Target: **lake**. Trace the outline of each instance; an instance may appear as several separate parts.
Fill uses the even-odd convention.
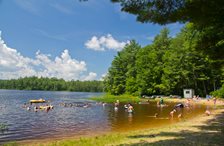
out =
[[[8,130],[0,131],[0,143],[4,142],[25,140],[55,138],[60,138],[72,136],[83,136],[113,132],[122,132],[130,130],[135,130],[154,127],[164,125],[171,124],[180,120],[176,117],[180,113],[182,113],[184,119],[190,118],[196,115],[204,113],[206,107],[201,105],[195,105],[188,109],[187,108],[179,109],[175,114],[173,119],[169,119],[169,113],[173,108],[175,104],[173,103],[165,103],[170,106],[164,107],[157,107],[156,102],[142,103],[132,103],[134,108],[134,113],[128,113],[124,108],[124,103],[120,103],[118,110],[114,110],[114,104],[109,104],[103,105],[94,101],[88,100],[89,97],[101,95],[102,93],[74,92],[31,91],[6,90],[0,90],[0,123],[6,124],[8,126]],[[50,104],[54,106],[54,108],[48,111],[42,110],[34,111],[34,106],[43,105],[41,104],[37,104],[27,105],[32,109],[28,111],[27,109],[23,107],[24,103],[28,103],[32,99],[38,99],[43,98],[49,102],[44,104]],[[158,118],[154,117],[155,113],[158,113]],[[82,105],[89,105],[87,108]]]

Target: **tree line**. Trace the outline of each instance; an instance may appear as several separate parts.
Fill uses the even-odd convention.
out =
[[[168,95],[183,95],[183,88],[191,88],[195,89],[195,93],[204,96],[212,91],[219,89],[222,85],[223,75],[223,71],[221,67],[217,65],[217,61],[212,59],[208,54],[197,50],[198,44],[201,40],[201,32],[194,29],[194,25],[192,23],[188,23],[181,31],[181,32],[174,37],[169,37],[169,30],[166,28],[162,29],[160,33],[153,40],[152,44],[142,47],[135,41],[131,41],[122,51],[118,52],[113,61],[106,77],[104,81],[106,91],[112,94],[117,95],[126,93],[136,95],[161,95],[159,94]]]
[[[101,81],[78,81],[80,80],[74,81],[66,81],[63,79],[52,78],[48,78],[40,77],[42,78],[34,77],[27,77],[23,78],[7,80],[0,80],[0,89],[9,89],[28,90],[39,90],[58,91],[67,91],[86,92],[103,92],[103,82]]]

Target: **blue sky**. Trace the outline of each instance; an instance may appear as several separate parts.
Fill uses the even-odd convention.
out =
[[[135,16],[125,13],[120,11],[120,5],[109,2],[111,0],[90,0],[87,2],[79,2],[79,0],[0,0],[0,29],[1,33],[0,46],[0,79],[8,79],[35,75],[36,76],[41,76],[63,78],[67,80],[87,80],[100,79],[107,71],[114,57],[123,47],[129,40],[134,39],[142,46],[150,44],[154,38],[164,26],[152,24],[144,24],[137,22]],[[170,29],[170,35],[173,36],[178,33],[183,25],[179,24],[171,24],[166,26]]]

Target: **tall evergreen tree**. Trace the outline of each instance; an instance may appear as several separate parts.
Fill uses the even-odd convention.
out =
[[[125,46],[123,50],[119,52],[112,62],[112,63],[105,81],[106,91],[110,92],[112,94],[118,95],[127,92],[132,93],[136,91],[137,89],[135,83],[136,73],[135,64],[136,58],[136,54],[140,48],[140,46],[134,41],[130,41],[130,43],[129,44]]]

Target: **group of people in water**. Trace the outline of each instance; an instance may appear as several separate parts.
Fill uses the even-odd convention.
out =
[[[24,103],[22,106],[23,109],[24,107],[27,111],[31,111],[33,109],[34,112],[38,112],[39,110],[43,111],[44,110],[48,112],[50,110],[54,108],[54,106],[47,104],[42,105],[42,104],[40,105],[36,103],[35,104],[31,103],[33,104],[29,103]],[[91,107],[91,104],[89,103],[80,103],[82,102],[78,103],[67,103],[63,102],[58,104],[60,105],[58,106],[67,107],[77,107],[86,108]],[[32,106],[33,105],[35,106]]]
[[[198,101],[200,100],[199,96],[194,96],[194,97],[190,99],[186,99],[186,101],[182,103],[177,103],[172,109],[169,114],[169,117],[172,118],[178,113],[177,116],[178,118],[182,118],[182,114],[179,109],[185,108],[190,109],[191,106],[192,108],[192,102]],[[31,111],[33,107],[33,112],[37,112],[41,110],[43,111],[44,110],[48,112],[49,110],[53,109],[53,106],[51,105],[46,104],[44,105],[34,104],[34,106],[32,106],[32,103],[24,103],[24,105],[22,107],[27,109],[27,111]],[[77,107],[88,108],[92,106],[92,104],[87,102],[85,103],[80,102],[68,103],[63,102],[58,104],[60,105],[58,106],[69,107]],[[126,104],[124,104],[123,108],[126,112],[131,113],[132,113],[134,112],[134,108],[132,104],[130,103]],[[165,104],[164,100],[161,96],[157,103],[157,107],[165,107],[169,105]],[[117,111],[118,109],[123,107],[118,105],[120,105],[120,101],[118,99],[114,104],[114,110]],[[206,108],[205,114],[209,116],[211,113],[208,108],[207,110]],[[104,106],[107,104],[104,102],[96,103],[96,104],[100,104]],[[214,104],[216,104],[217,100],[218,99],[214,98],[213,99]],[[154,113],[156,114],[152,117],[158,117],[158,113]],[[210,99],[206,99],[209,101],[210,101]],[[148,104],[150,103],[148,100]],[[142,102],[138,103],[141,104],[141,103]]]
[[[58,104],[61,106],[66,107],[79,107],[88,108],[92,106],[92,104],[88,103],[83,103],[79,102],[75,103],[65,103],[63,102]]]
[[[174,117],[174,113],[178,112],[177,111],[177,109],[185,108],[190,109],[190,107],[191,107],[193,103],[191,102],[200,102],[201,98],[198,96],[193,96],[193,98],[186,99],[186,101],[183,105],[183,103],[179,103],[175,105],[173,109],[172,109],[170,113],[170,117],[172,118]],[[205,115],[207,115],[207,116],[211,115],[211,111],[209,110],[208,105],[205,111]],[[217,101],[217,100],[214,96],[212,99],[214,104],[215,106]],[[176,117],[180,118],[182,117],[182,113],[181,113]],[[207,102],[211,101],[209,100],[211,99],[207,99]]]
[[[24,103],[22,106],[23,109],[24,107],[27,111],[31,111],[33,107],[33,111],[36,112],[40,111],[44,111],[48,112],[50,110],[54,108],[54,106],[48,104],[44,105],[35,104],[31,103]],[[32,106],[33,105],[35,106]]]
[[[200,101],[200,97],[198,96],[194,96],[193,98],[187,99],[186,100],[179,103],[175,104],[169,113],[169,118],[171,118],[171,119],[175,117],[179,118],[179,119],[183,117],[183,110],[180,109],[186,108],[187,110],[194,109],[194,103],[196,103],[199,99]],[[127,111],[129,113],[133,113],[134,109],[133,105],[130,103],[126,104],[124,106],[125,111]],[[165,107],[170,105],[166,104],[165,104],[164,100],[161,96],[157,103],[157,107]],[[115,111],[118,110],[120,102],[119,101],[118,99],[114,104],[114,107]],[[211,115],[211,111],[207,108],[205,112],[205,116],[206,115],[208,116]],[[217,99],[215,98],[213,98],[214,106],[216,103]],[[157,113],[156,112],[154,116],[151,117],[156,117],[156,118],[160,115]],[[142,104],[142,102],[138,103],[141,104]],[[149,100],[148,103],[149,105]]]
[[[130,103],[126,104],[124,106],[125,111],[127,111],[129,113],[133,113],[134,111],[133,105]],[[114,110],[117,111],[120,103],[118,99],[114,104]]]

